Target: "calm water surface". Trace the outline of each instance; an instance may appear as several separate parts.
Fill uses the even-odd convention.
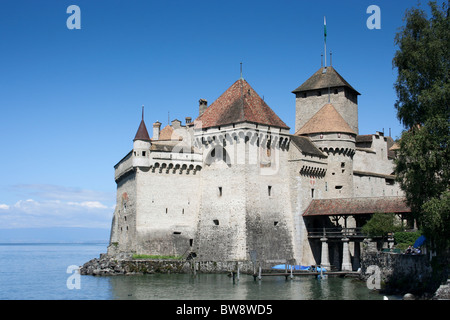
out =
[[[80,276],[80,289],[68,289],[67,281],[73,274],[66,271],[71,264],[79,266],[106,251],[106,244],[0,244],[0,300],[33,300],[37,299],[50,300],[82,300],[87,299],[104,300],[127,299],[176,300],[216,299],[221,300],[324,300],[382,300],[383,296],[366,288],[365,283],[354,279],[330,277],[324,280],[319,280],[312,277],[299,277],[286,281],[284,277],[269,277],[255,282],[252,276],[241,274],[240,280],[235,282],[225,274],[200,274],[196,276],[175,274],[167,275],[156,274],[148,275],[97,277],[91,276]]]

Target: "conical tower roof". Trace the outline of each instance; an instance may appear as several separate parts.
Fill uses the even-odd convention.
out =
[[[241,78],[232,85],[215,101],[204,111],[204,113],[195,120],[195,128],[204,128],[213,127],[244,122],[263,124],[268,126],[289,129],[289,128],[275,113],[256,92],[248,83],[247,81]]]
[[[328,133],[332,132],[345,133],[350,133],[356,135],[356,133],[352,130],[348,124],[335,108],[332,104],[326,104],[301,128],[294,135],[302,135],[316,133]]]
[[[133,141],[140,140],[147,141],[151,141],[145,124],[144,120],[142,119],[134,139]]]

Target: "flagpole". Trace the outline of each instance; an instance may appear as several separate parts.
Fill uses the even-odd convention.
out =
[[[326,19],[324,15],[324,53],[325,63],[324,65],[326,69],[327,65],[327,61],[326,58],[327,54],[326,47]]]

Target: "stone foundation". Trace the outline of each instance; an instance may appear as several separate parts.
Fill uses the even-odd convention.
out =
[[[252,262],[246,261],[241,262],[231,261],[214,262],[214,261],[179,260],[160,260],[138,259],[129,259],[119,260],[103,254],[101,257],[90,260],[80,267],[80,274],[85,275],[124,275],[161,273],[165,274],[176,273],[226,273],[237,272],[239,265],[239,272],[252,274],[254,270]]]

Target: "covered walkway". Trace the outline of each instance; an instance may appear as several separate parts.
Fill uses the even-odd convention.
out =
[[[341,250],[341,253],[333,254],[334,261],[340,261],[340,270],[345,271],[351,271],[359,266],[360,254],[360,244],[366,237],[362,232],[362,227],[370,218],[373,213],[391,213],[399,215],[400,219],[406,219],[411,210],[406,204],[404,197],[365,197],[363,198],[318,199],[312,200],[310,204],[303,214],[307,228],[309,238],[311,242],[320,244],[320,259],[317,263],[325,267],[331,267],[330,261],[329,242],[334,241],[334,251]],[[352,226],[348,228],[347,223],[347,218],[352,218]],[[352,254],[349,247],[353,246],[353,265],[352,262]]]

